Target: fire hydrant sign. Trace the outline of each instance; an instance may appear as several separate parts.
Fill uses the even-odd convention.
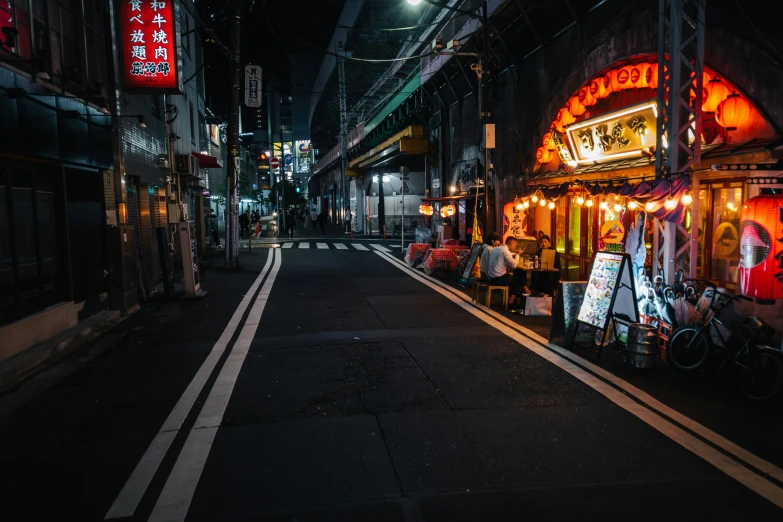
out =
[[[176,9],[173,1],[141,0],[120,0],[120,6],[122,50],[123,76],[126,88],[131,91],[163,92],[176,93],[181,91],[180,72],[178,65],[176,23]]]

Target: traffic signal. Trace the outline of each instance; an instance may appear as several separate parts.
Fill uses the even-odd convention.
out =
[[[259,156],[259,160],[262,161],[268,161],[268,158],[266,154],[262,152]]]

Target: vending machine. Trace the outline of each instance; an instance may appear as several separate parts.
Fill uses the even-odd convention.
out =
[[[203,297],[206,293],[200,287],[200,276],[198,264],[197,245],[196,233],[195,229],[194,222],[190,221],[181,221],[179,225],[180,248],[182,259],[185,291],[186,295],[194,297]]]

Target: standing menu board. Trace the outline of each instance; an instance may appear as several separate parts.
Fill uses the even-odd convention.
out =
[[[476,262],[483,251],[484,245],[479,243],[478,243],[473,245],[466,265],[464,270],[460,277],[459,284],[464,287],[469,281]]]
[[[601,337],[605,340],[610,320],[614,321],[618,319],[626,323],[636,323],[640,320],[637,303],[634,280],[632,274],[630,256],[625,253],[602,252],[596,252],[592,269],[579,312],[577,325],[572,337],[572,345],[576,338],[581,324],[591,327],[595,330],[603,332]],[[597,355],[600,357],[600,348]]]

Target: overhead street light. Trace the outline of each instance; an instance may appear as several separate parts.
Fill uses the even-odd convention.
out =
[[[419,4],[420,4],[421,0],[407,0],[407,2],[411,5],[415,6]]]

